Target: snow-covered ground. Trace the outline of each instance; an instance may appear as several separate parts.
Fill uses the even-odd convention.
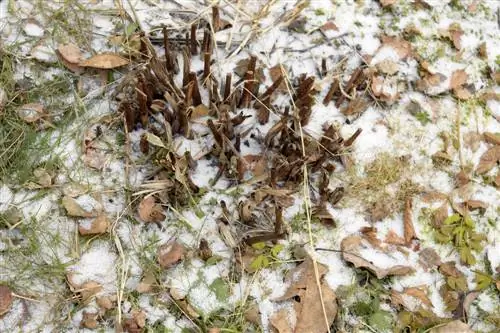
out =
[[[10,109],[26,121],[34,114],[17,112],[28,102],[43,106],[45,115],[33,123],[41,127],[32,147],[48,147],[46,154],[28,156],[25,163],[31,165],[29,181],[20,183],[15,174],[0,180],[0,285],[8,287],[9,297],[0,295],[0,332],[75,331],[95,329],[158,332],[294,332],[326,332],[326,328],[297,329],[306,321],[334,321],[330,331],[393,332],[409,327],[427,329],[458,318],[476,332],[495,332],[499,324],[500,233],[499,150],[500,134],[499,77],[500,73],[499,2],[492,0],[448,1],[339,1],[331,0],[291,1],[154,1],[31,1],[0,1],[1,55],[12,63],[16,91],[9,91],[2,117],[11,117]],[[172,42],[185,36],[193,23],[212,22],[212,5],[219,8],[220,18],[231,25],[213,34],[217,45],[212,55],[211,75],[221,83],[228,73],[245,72],[249,56],[255,56],[263,87],[271,86],[280,64],[285,71],[287,84],[274,95],[275,113],[265,125],[259,125],[255,109],[240,108],[249,117],[239,126],[251,133],[241,145],[241,156],[267,156],[263,141],[290,101],[292,83],[302,74],[315,77],[312,113],[301,134],[321,141],[327,125],[334,125],[344,139],[363,129],[346,153],[353,164],[335,162],[336,169],[328,174],[328,188],[344,187],[344,196],[338,203],[326,202],[326,209],[336,226],[324,225],[314,208],[321,176],[313,170],[305,182],[286,184],[283,209],[285,239],[244,246],[241,205],[256,200],[254,195],[268,183],[251,178],[237,184],[225,174],[213,185],[219,166],[209,154],[215,141],[207,125],[208,115],[192,120],[193,138],[176,135],[170,148],[181,157],[188,150],[197,162],[189,176],[202,191],[179,207],[166,200],[157,172],[163,144],[149,127],[125,131],[115,94],[147,60],[126,58],[141,47],[136,32],[143,30],[150,37],[159,56],[164,57],[161,28],[167,26]],[[76,45],[83,60],[99,54],[119,54],[131,62],[126,66],[106,72],[78,67],[73,73],[60,55],[61,45]],[[345,104],[322,103],[334,79],[344,87],[358,67],[364,70],[366,88],[355,96],[347,95]],[[320,307],[300,308],[318,287]],[[62,81],[64,90],[43,94],[43,84]],[[204,72],[203,56],[192,56],[191,72]],[[261,220],[252,232],[272,230],[272,224]],[[204,258],[199,248],[202,238],[212,253]],[[268,206],[255,209],[262,216],[275,216]],[[305,274],[315,288],[297,287]],[[281,299],[295,288],[306,290],[292,298]],[[324,302],[338,304],[333,317]],[[367,102],[364,108],[348,103],[357,99]],[[202,87],[201,98],[208,105],[209,93]],[[33,101],[28,89],[41,86]],[[178,86],[182,83],[182,70],[173,79]],[[141,152],[146,137],[151,151]],[[181,69],[184,59],[179,51],[176,56]],[[224,201],[230,216],[220,205]]]

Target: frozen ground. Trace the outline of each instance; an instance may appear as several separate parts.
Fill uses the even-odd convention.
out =
[[[500,108],[499,103],[500,49],[499,2],[491,0],[451,1],[317,1],[98,1],[11,1],[0,1],[0,170],[0,332],[114,331],[177,332],[325,332],[326,328],[300,329],[308,317],[312,322],[333,321],[330,332],[436,332],[440,324],[448,332],[456,331],[445,323],[460,319],[471,332],[495,332],[500,325],[500,260],[499,193]],[[302,74],[315,77],[315,100],[310,120],[300,131],[321,141],[326,123],[335,125],[344,139],[363,129],[348,153],[352,164],[336,163],[336,169],[328,174],[328,188],[344,187],[344,195],[338,203],[326,203],[326,211],[335,221],[335,226],[322,224],[323,216],[313,210],[321,176],[313,170],[307,180],[282,189],[283,213],[285,239],[246,246],[243,238],[273,227],[265,220],[247,234],[241,235],[242,203],[250,202],[263,184],[257,177],[238,183],[224,175],[213,185],[218,165],[206,156],[215,141],[206,124],[208,116],[193,120],[194,138],[173,137],[175,153],[181,155],[188,150],[197,162],[189,177],[202,191],[179,207],[164,199],[158,177],[152,182],[162,148],[150,128],[125,131],[114,92],[142,62],[130,56],[140,48],[137,32],[142,30],[154,41],[161,40],[162,26],[181,39],[193,23],[212,22],[212,6],[219,6],[221,19],[232,26],[213,34],[218,46],[213,53],[212,75],[220,82],[246,64],[242,62],[255,55],[264,86],[272,85],[277,64],[285,71],[288,84],[274,96],[277,111],[266,125],[258,125],[255,109],[241,109],[249,117],[240,125],[256,134],[240,146],[242,156],[263,156],[268,153],[259,144],[289,101],[291,83]],[[77,45],[84,59],[110,51],[132,61],[127,66],[105,72],[77,66],[72,70],[56,53],[60,45]],[[334,79],[345,85],[357,68],[366,70],[366,89],[337,107],[334,101],[322,104]],[[279,299],[298,286],[306,275],[305,297]],[[160,212],[150,222],[144,209],[148,195]],[[321,291],[310,310],[300,307],[316,289]],[[193,72],[203,71],[203,61],[195,55],[190,66]],[[164,251],[180,263],[173,265],[162,264]],[[149,137],[150,154],[141,152],[142,137]],[[204,256],[199,246],[202,238],[212,253]],[[350,101],[359,99],[367,105],[348,107]],[[160,57],[165,53],[160,43],[154,44]],[[337,303],[339,308],[329,313],[329,305]],[[262,208],[260,216],[275,216]],[[208,93],[203,89],[201,98],[207,103]],[[220,206],[223,199],[230,216]],[[169,248],[175,242],[182,250]]]

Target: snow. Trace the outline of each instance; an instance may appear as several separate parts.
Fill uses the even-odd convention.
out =
[[[28,23],[23,27],[24,31],[28,36],[35,37],[42,37],[44,33],[44,29],[37,24],[33,23]]]

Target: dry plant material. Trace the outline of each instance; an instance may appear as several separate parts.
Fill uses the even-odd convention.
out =
[[[382,6],[383,7],[387,7],[392,5],[396,3],[396,0],[379,0],[379,1]]]
[[[98,313],[96,312],[91,312],[83,311],[82,319],[81,322],[81,326],[88,329],[96,329],[98,326],[97,317],[98,319]]]
[[[405,201],[403,221],[404,223],[404,236],[406,245],[409,245],[413,239],[417,238],[414,227],[413,223],[412,212],[412,199],[408,197]]]
[[[90,228],[87,229],[80,225],[79,226],[78,230],[79,230],[80,235],[84,236],[87,235],[97,235],[106,233],[110,225],[110,223],[108,219],[105,214],[101,214],[95,219],[91,222]]]
[[[484,141],[486,141],[488,143],[495,145],[500,145],[500,135],[495,133],[488,132],[484,132],[483,135]]]
[[[448,31],[450,38],[452,41],[454,46],[456,50],[461,50],[461,38],[464,33],[460,26],[457,24],[453,24],[449,27]]]
[[[423,248],[419,253],[419,262],[426,270],[440,266],[442,262],[440,257],[433,248]]]
[[[92,57],[78,63],[78,65],[82,67],[89,67],[99,69],[112,69],[124,66],[130,62],[128,60],[115,53],[104,53],[102,54],[98,54]]]
[[[212,250],[211,249],[206,239],[204,238],[203,237],[200,241],[198,249],[198,254],[201,259],[205,261],[206,261],[213,256]]]
[[[65,45],[60,45],[56,51],[57,54],[66,68],[76,73],[79,73],[83,70],[79,64],[82,60],[83,56],[78,46],[71,44],[63,44]]]
[[[160,265],[163,269],[167,269],[175,265],[183,259],[185,250],[183,245],[175,241],[171,242],[163,245],[158,248],[158,261]]]
[[[62,204],[66,211],[68,216],[79,217],[85,217],[87,218],[92,217],[97,217],[99,213],[94,209],[93,208],[90,212],[81,207],[75,199],[68,196],[64,196],[62,200]]]
[[[453,72],[450,79],[450,89],[453,89],[458,88],[462,86],[467,83],[467,80],[468,76],[465,71],[466,70],[457,70]]]
[[[17,113],[21,119],[28,123],[33,123],[42,120],[48,116],[42,104],[38,103],[30,103],[28,104],[22,105],[17,111]]]
[[[473,330],[466,324],[458,320],[454,320],[444,325],[441,325],[433,328],[428,332],[431,333],[474,333],[474,330]]]
[[[161,222],[165,220],[165,216],[163,213],[162,205],[158,204],[153,196],[147,196],[140,202],[138,208],[138,212],[140,219],[144,222],[148,222],[157,223]]]
[[[398,54],[400,60],[403,60],[410,56],[412,52],[411,45],[411,43],[405,40],[398,37],[384,36],[381,37],[382,42],[382,46],[380,47],[389,46],[395,49],[397,54]]]
[[[101,291],[102,291],[102,286],[98,283],[94,281],[88,281],[84,283],[83,283],[79,289],[78,290],[79,294],[80,292],[81,298],[83,303],[86,304],[97,294]]]
[[[272,315],[270,319],[270,323],[275,330],[279,333],[293,333],[293,332],[292,328],[288,319],[288,311],[284,309],[281,309]]]
[[[4,285],[0,285],[0,318],[8,312],[13,302],[13,296],[11,291],[10,288]]]
[[[314,264],[311,258],[307,258],[304,262],[288,273],[285,279],[290,286],[282,297],[278,298],[277,301],[294,300],[294,306],[297,317],[294,333],[325,333],[334,321],[338,308],[334,291],[330,288],[322,278],[327,272],[327,267],[318,263],[316,264],[318,276],[316,278]],[[317,280],[320,281],[318,286]],[[328,325],[325,323],[327,319]]]
[[[482,155],[478,164],[476,168],[476,173],[481,174],[487,173],[489,171],[494,168],[496,164],[500,161],[500,146],[496,145],[496,146],[490,148]]]
[[[415,272],[413,268],[409,266],[399,265],[395,265],[391,267],[383,269],[378,267],[373,263],[363,258],[360,254],[360,249],[369,247],[363,242],[363,238],[356,236],[348,236],[342,240],[341,247],[343,259],[351,263],[356,267],[359,268],[359,267],[364,268],[375,274],[378,279],[381,279],[387,276],[393,275],[397,276],[402,275],[406,275]]]

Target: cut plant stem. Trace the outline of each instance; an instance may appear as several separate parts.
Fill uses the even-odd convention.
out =
[[[198,43],[196,38],[197,24],[193,24],[191,25],[190,40],[190,49],[191,55],[196,55],[197,53]]]
[[[206,52],[204,54],[204,69],[203,78],[206,79],[210,74],[210,67],[211,57],[211,53],[207,52]]]
[[[336,79],[334,79],[323,101],[323,104],[326,106],[331,101],[334,96],[339,90],[339,81]]]
[[[360,67],[358,68],[357,68],[351,76],[350,79],[346,85],[346,88],[344,89],[347,94],[349,94],[352,88],[355,87],[354,83],[355,83],[362,72],[362,68]],[[345,99],[346,97],[343,93],[339,98],[336,103],[336,107],[338,108],[342,103]]]

